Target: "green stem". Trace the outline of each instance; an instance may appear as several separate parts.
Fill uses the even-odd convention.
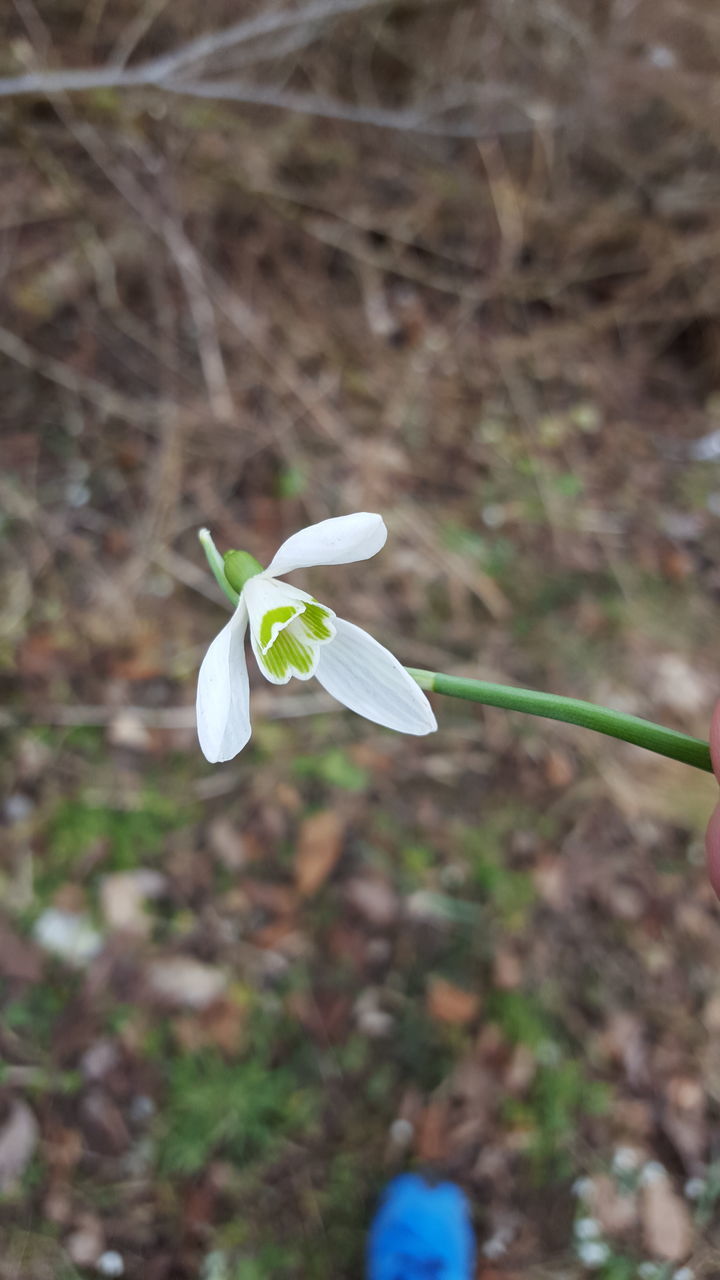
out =
[[[198,537],[206,556],[209,565],[217,582],[221,589],[235,607],[239,600],[239,595],[232,587],[225,576],[223,556],[218,551],[208,529],[204,528],[198,532]]]
[[[414,669],[407,669],[423,689],[484,704],[575,724],[633,744],[708,772],[713,772],[708,742],[704,741],[640,718],[578,699],[477,680]]]

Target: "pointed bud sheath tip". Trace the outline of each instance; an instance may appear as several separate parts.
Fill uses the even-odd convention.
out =
[[[262,572],[262,566],[250,553],[240,550],[230,550],[224,554],[223,559],[224,574],[231,587],[240,594],[248,580]]]

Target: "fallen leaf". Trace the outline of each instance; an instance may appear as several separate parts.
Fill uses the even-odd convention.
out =
[[[504,1086],[509,1094],[520,1095],[526,1091],[534,1079],[537,1072],[538,1065],[536,1057],[528,1045],[518,1045],[513,1049],[510,1059],[504,1081]]]
[[[712,703],[714,688],[707,675],[703,675],[685,656],[677,653],[666,653],[656,658],[654,665],[652,692],[655,699],[658,703],[685,718],[701,714]]]
[[[288,1001],[288,1009],[307,1031],[313,1035],[319,1043],[325,1045],[344,1042],[347,1036],[352,1009],[350,996],[345,993],[321,989],[316,991],[296,992]]]
[[[645,1027],[640,1018],[634,1013],[624,1010],[617,1010],[610,1015],[608,1022],[599,1042],[603,1050],[613,1059],[622,1065],[627,1080],[634,1089],[647,1085],[649,1081],[648,1052]]]
[[[102,1154],[117,1155],[126,1150],[130,1143],[130,1135],[124,1118],[118,1106],[108,1094],[100,1088],[93,1088],[82,1100],[79,1111],[82,1128],[90,1147]]]
[[[388,881],[378,875],[358,875],[350,879],[345,886],[345,897],[350,906],[373,927],[381,929],[389,927],[397,919],[399,908],[398,896]]]
[[[253,879],[245,879],[241,884],[246,897],[250,904],[278,917],[288,917],[293,915],[297,906],[297,896],[295,890],[288,885]]]
[[[125,708],[112,717],[107,728],[107,740],[110,745],[128,750],[144,752],[149,750],[151,743],[151,735],[139,714],[132,710]]]
[[[42,974],[42,955],[37,947],[19,935],[7,925],[5,921],[0,921],[0,973],[5,977],[25,982],[36,983],[40,981]]]
[[[662,1115],[662,1127],[688,1166],[700,1165],[707,1144],[708,1132],[705,1091],[700,1081],[690,1076],[674,1076],[667,1083],[665,1089],[666,1102]]]
[[[353,1010],[358,1030],[370,1038],[381,1038],[389,1034],[393,1029],[395,1020],[392,1014],[382,1007],[380,993],[376,987],[367,988],[358,996]]]
[[[254,931],[248,936],[248,940],[254,947],[284,955],[300,955],[306,950],[307,944],[305,936],[298,930],[290,918],[281,918],[265,925]]]
[[[424,1110],[418,1126],[417,1146],[416,1150],[417,1158],[422,1162],[432,1163],[444,1160],[447,1154],[447,1140],[448,1126],[447,1105],[444,1100],[437,1098],[431,1100]]]
[[[523,976],[522,964],[517,952],[508,947],[500,946],[496,949],[493,959],[493,974],[495,985],[502,990],[512,990],[518,988],[521,984]]]
[[[104,1248],[104,1234],[101,1220],[95,1215],[90,1213],[84,1213],[79,1216],[77,1227],[65,1240],[65,1248],[75,1266],[86,1267],[91,1267],[95,1265]]]
[[[115,873],[104,877],[100,887],[100,902],[105,920],[111,929],[143,937],[148,937],[152,929],[152,919],[145,909],[146,901],[160,897],[166,886],[165,877],[160,873],[144,867],[131,871]]]
[[[693,1231],[691,1218],[687,1203],[674,1191],[668,1175],[661,1173],[643,1185],[641,1197],[641,1215],[644,1244],[652,1256],[673,1262],[680,1261],[690,1253],[692,1247]]]
[[[218,1048],[227,1055],[236,1055],[243,1046],[247,1021],[248,1008],[246,1003],[228,998],[216,1000],[196,1016],[188,1015],[178,1018],[174,1025],[179,1040],[185,1049],[192,1052],[208,1047]]]
[[[575,774],[575,767],[570,753],[559,747],[553,747],[548,750],[545,760],[545,772],[547,780],[550,786],[559,789],[565,788],[573,781]]]
[[[83,1054],[80,1060],[80,1066],[85,1079],[89,1081],[99,1081],[111,1073],[119,1066],[121,1059],[120,1049],[117,1043],[107,1037],[103,1037],[94,1041]]]
[[[102,949],[103,939],[93,925],[88,916],[64,910],[57,907],[48,907],[36,920],[33,931],[34,938],[40,947],[59,956],[69,964],[79,968],[87,964]]]
[[[336,865],[342,849],[343,827],[338,814],[330,809],[309,816],[302,822],[299,833],[294,868],[297,888],[301,896],[312,896],[327,879]]]
[[[236,872],[242,869],[248,861],[247,849],[243,837],[233,824],[227,818],[219,817],[210,823],[207,833],[208,841],[211,851],[221,864],[229,871]]]
[[[586,1201],[591,1214],[600,1224],[604,1232],[611,1236],[627,1233],[636,1226],[638,1218],[638,1196],[619,1187],[615,1181],[607,1175],[598,1175],[590,1180]]]
[[[544,855],[540,859],[532,874],[535,888],[542,899],[554,910],[562,910],[567,906],[568,900],[567,866],[561,857],[550,855]]]
[[[11,1102],[9,1110],[0,1127],[0,1191],[5,1191],[18,1181],[29,1163],[37,1146],[39,1134],[39,1127],[33,1111],[23,1100],[18,1099]]]
[[[427,1008],[430,1016],[440,1021],[453,1025],[467,1025],[476,1017],[479,1010],[479,999],[477,995],[454,985],[443,978],[436,977],[429,980],[426,997]]]
[[[227,977],[220,969],[189,956],[175,956],[152,961],[148,968],[148,980],[152,993],[161,1000],[172,1005],[197,1009],[205,1008],[222,995],[227,986]]]

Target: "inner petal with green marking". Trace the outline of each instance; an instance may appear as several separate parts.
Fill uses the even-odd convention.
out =
[[[263,674],[273,683],[285,684],[293,675],[301,679],[310,679],[317,667],[320,647],[334,638],[333,612],[306,593],[290,585],[259,574],[246,584],[244,592],[249,614],[252,647]]]
[[[284,683],[294,675],[301,679],[308,679],[313,675],[317,666],[320,646],[333,638],[335,631],[331,621],[333,613],[313,600],[302,606],[302,612],[293,615],[288,619],[266,647],[261,645],[258,660],[262,670],[273,682]],[[260,639],[271,631],[280,619],[265,616],[260,624]],[[283,612],[279,609],[273,613]]]
[[[269,609],[261,618],[259,630],[259,640],[263,655],[271,648],[279,634],[298,614],[304,607],[301,602],[295,605],[284,605]]]

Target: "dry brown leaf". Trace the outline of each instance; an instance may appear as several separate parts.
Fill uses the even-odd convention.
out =
[[[297,896],[295,890],[289,885],[254,879],[245,879],[242,885],[243,891],[249,901],[253,906],[278,917],[287,917],[293,914],[297,906]]]
[[[477,995],[454,985],[443,978],[436,977],[429,980],[426,997],[427,1010],[430,1016],[440,1021],[453,1025],[468,1025],[478,1014],[480,1001]]]
[[[345,897],[350,906],[372,926],[379,928],[386,928],[393,924],[397,918],[399,907],[397,894],[387,880],[379,876],[363,874],[351,878],[345,887]]]
[[[447,1152],[448,1119],[446,1102],[441,1099],[432,1099],[424,1110],[418,1127],[417,1140],[417,1156],[420,1161],[435,1162],[445,1159]]]
[[[79,1116],[86,1142],[91,1149],[105,1155],[118,1155],[130,1146],[130,1134],[124,1117],[118,1105],[106,1091],[100,1088],[93,1088],[82,1100],[79,1110]]]
[[[302,823],[300,828],[295,859],[295,878],[298,891],[302,896],[310,896],[316,892],[327,879],[336,865],[342,849],[343,825],[338,814],[330,809],[309,815]]]
[[[23,1100],[18,1099],[11,1102],[9,1110],[0,1127],[0,1192],[10,1188],[22,1175],[30,1161],[37,1145],[39,1134],[39,1129],[34,1113]]]
[[[693,1077],[680,1075],[671,1077],[665,1087],[666,1104],[663,1109],[662,1120],[663,1129],[689,1167],[700,1164],[707,1144],[708,1132],[705,1091],[700,1080]]]
[[[100,886],[100,903],[105,920],[110,929],[135,935],[139,937],[148,937],[152,931],[153,921],[151,916],[146,910],[146,903],[161,896],[166,887],[166,879],[160,872],[147,868],[138,868],[131,871],[113,873],[104,877]]]
[[[636,1226],[638,1215],[638,1199],[636,1193],[630,1193],[618,1187],[615,1181],[607,1175],[599,1175],[592,1178],[587,1198],[587,1203],[593,1217],[597,1220],[608,1235],[613,1236],[628,1232]]]
[[[534,1079],[537,1072],[537,1060],[531,1049],[525,1045],[516,1045],[512,1052],[505,1077],[504,1086],[507,1092],[514,1095],[521,1095],[526,1091]]]
[[[673,1262],[683,1260],[691,1252],[693,1235],[692,1221],[687,1204],[674,1190],[668,1176],[664,1174],[659,1174],[643,1185],[641,1199],[641,1215],[644,1243],[650,1254],[654,1257]]]
[[[42,974],[43,957],[41,951],[31,942],[17,934],[5,921],[0,921],[0,972],[3,976],[24,982],[35,983],[40,981]]]
[[[545,772],[547,780],[550,786],[559,789],[566,788],[573,780],[576,772],[572,757],[569,752],[559,747],[553,747],[548,750],[545,759]]]
[[[78,1267],[94,1267],[104,1249],[104,1234],[101,1220],[95,1215],[91,1213],[84,1213],[79,1216],[75,1230],[65,1239],[65,1247],[71,1259]]]
[[[248,937],[253,946],[266,950],[285,952],[289,949],[291,952],[295,949],[303,935],[298,931],[292,919],[285,917],[270,922],[253,931]]]
[[[218,1048],[224,1053],[235,1056],[243,1046],[247,1022],[248,1008],[247,1003],[229,998],[224,998],[214,1002],[197,1015],[185,1015],[175,1020],[174,1027],[178,1039],[186,1050],[194,1052],[207,1047]]]
[[[499,946],[495,952],[493,960],[493,973],[495,985],[502,990],[510,990],[518,988],[521,984],[523,976],[522,962],[517,952],[508,947]]]
[[[211,851],[221,864],[229,871],[236,872],[240,870],[246,865],[248,858],[245,842],[242,835],[228,819],[219,816],[209,824],[207,833],[208,843]]]

